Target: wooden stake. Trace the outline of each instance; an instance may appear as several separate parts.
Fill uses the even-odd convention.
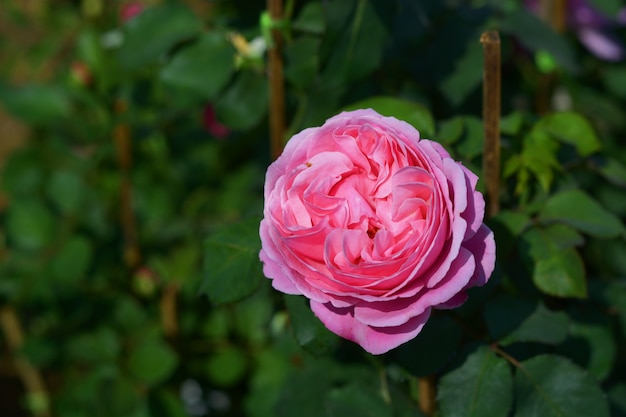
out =
[[[272,28],[272,34],[274,42],[274,47],[269,49],[268,54],[268,68],[269,90],[270,107],[269,108],[270,146],[271,156],[274,161],[282,152],[285,129],[285,101],[284,80],[282,50],[282,37],[279,30]],[[282,0],[267,0],[267,7],[271,18],[274,22],[283,18],[283,7]]]
[[[436,411],[436,380],[434,375],[430,375],[430,376],[418,378],[418,384],[419,406],[420,410],[424,414],[429,417],[434,415]]]
[[[137,241],[136,221],[132,207],[132,190],[130,178],[130,174],[132,166],[132,151],[130,129],[126,123],[119,123],[114,127],[113,136],[117,154],[118,164],[121,173],[120,196],[120,220],[124,237],[124,250],[123,255],[126,265],[131,268],[137,268],[141,260],[140,252]],[[127,106],[124,101],[120,100],[115,104],[115,112],[122,115],[126,110]]]
[[[26,390],[29,400],[36,404],[32,414],[38,417],[50,417],[49,398],[43,379],[38,369],[34,367],[30,361],[20,353],[24,339],[22,326],[14,308],[10,306],[5,306],[0,309],[0,328],[2,328],[8,347],[14,358],[14,364],[17,372]]]
[[[483,46],[484,56],[483,91],[483,115],[484,137],[483,174],[486,185],[486,212],[487,218],[496,215],[499,211],[500,153],[500,127],[501,105],[501,73],[500,40],[498,31],[487,31],[482,34],[480,40]]]

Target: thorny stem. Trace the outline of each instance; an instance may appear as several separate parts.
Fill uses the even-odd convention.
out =
[[[18,374],[24,385],[29,398],[32,403],[33,415],[40,417],[50,417],[51,413],[49,407],[48,399],[49,397],[41,374],[38,369],[34,367],[28,359],[19,353],[23,345],[23,329],[15,310],[12,306],[5,306],[0,309],[0,325],[5,335],[8,346],[14,357],[14,364]]]
[[[268,71],[270,102],[269,114],[270,134],[270,146],[271,156],[274,161],[280,155],[282,151],[285,128],[285,99],[282,49],[282,37],[279,29],[272,29],[272,34],[274,42],[274,47],[268,50]],[[272,20],[277,21],[283,17],[283,7],[282,0],[267,0],[267,7]]]
[[[500,39],[497,31],[487,31],[482,34],[480,40],[483,46],[484,58],[483,89],[483,117],[484,139],[483,170],[486,186],[486,198],[487,202],[486,211],[487,217],[491,217],[499,213],[500,162],[500,127],[501,105],[501,73],[500,50]]]

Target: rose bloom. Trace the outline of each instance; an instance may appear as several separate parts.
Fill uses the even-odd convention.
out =
[[[261,253],[264,274],[271,279],[274,288],[288,294],[301,294],[309,298],[312,310],[328,329],[345,338],[354,341],[373,354],[382,354],[414,338],[426,323],[433,308],[444,309],[458,307],[466,300],[468,288],[485,284],[494,268],[495,244],[492,232],[483,224],[484,198],[476,190],[477,176],[452,158],[438,143],[420,138],[418,131],[405,122],[366,109],[342,113],[329,119],[323,126],[306,129],[292,137],[281,155],[266,171],[264,217],[260,225]]]

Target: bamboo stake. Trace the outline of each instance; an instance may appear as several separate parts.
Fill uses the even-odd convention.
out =
[[[500,165],[500,126],[501,104],[501,73],[500,50],[500,39],[497,31],[487,31],[482,34],[480,40],[483,46],[484,56],[483,91],[483,116],[484,138],[483,170],[486,186],[486,216],[490,217],[496,215],[499,211]]]
[[[131,144],[130,129],[128,125],[124,123],[119,123],[114,127],[113,136],[117,154],[118,164],[122,178],[120,188],[120,220],[124,237],[124,250],[123,255],[126,265],[132,268],[136,268],[141,261],[141,257],[137,241],[136,221],[132,207],[132,191],[130,177],[130,173],[132,165],[132,149]],[[119,100],[115,106],[116,113],[121,114],[126,111],[127,107],[125,101]]]
[[[436,411],[436,379],[434,375],[430,375],[430,376],[418,378],[417,382],[418,384],[419,406],[420,410],[424,414],[429,417],[434,415]]]
[[[27,358],[20,354],[24,339],[22,326],[14,308],[10,306],[5,306],[0,309],[0,325],[5,335],[10,352],[13,354],[15,368],[26,390],[28,399],[31,406],[33,415],[37,417],[50,417],[51,413],[49,407],[49,396],[46,389],[43,378],[40,373]]]
[[[269,49],[268,54],[268,71],[270,102],[269,114],[270,134],[270,146],[271,156],[274,161],[282,152],[283,142],[285,131],[285,99],[282,48],[282,37],[279,30],[275,28],[271,30],[274,42],[274,47]],[[272,21],[277,21],[283,17],[283,7],[282,0],[267,0],[267,7]]]

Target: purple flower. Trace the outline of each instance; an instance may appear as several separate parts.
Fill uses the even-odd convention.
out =
[[[623,59],[625,55],[624,46],[611,30],[613,27],[626,25],[626,8],[621,9],[619,14],[614,17],[609,16],[596,9],[586,0],[567,0],[567,26],[576,33],[581,43],[593,54],[599,58],[608,61],[619,61]],[[541,0],[524,0],[525,6],[535,14],[540,14]]]

